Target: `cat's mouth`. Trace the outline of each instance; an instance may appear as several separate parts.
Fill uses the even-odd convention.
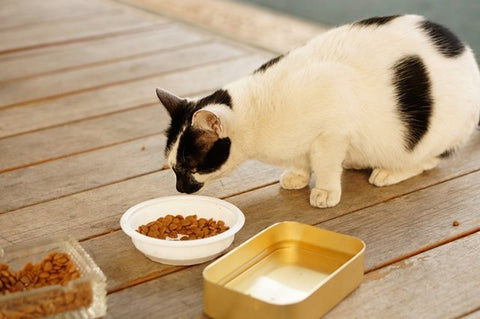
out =
[[[202,183],[194,183],[190,184],[184,183],[179,183],[178,178],[177,181],[176,188],[178,192],[185,193],[189,194],[194,193],[198,191],[202,188],[204,184]]]
[[[190,194],[199,191],[204,185],[204,183],[201,183],[195,180],[191,174],[179,174],[174,168],[174,172],[176,173],[176,188],[178,192]]]

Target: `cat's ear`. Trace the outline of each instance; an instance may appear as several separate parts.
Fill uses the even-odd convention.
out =
[[[175,111],[179,106],[183,104],[185,100],[166,90],[160,88],[156,88],[156,93],[159,99],[162,104],[166,109],[170,115],[171,117]]]
[[[223,127],[220,119],[217,115],[210,111],[201,109],[195,112],[192,119],[192,126],[199,129],[215,132],[219,137],[223,131]]]

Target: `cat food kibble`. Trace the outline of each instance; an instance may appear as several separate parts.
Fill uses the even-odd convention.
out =
[[[64,253],[52,252],[39,263],[35,264],[28,262],[21,270],[17,271],[12,270],[7,264],[0,264],[0,295],[6,295],[24,291],[28,291],[47,286],[58,285],[65,286],[81,276],[77,267],[68,254]],[[66,289],[54,289],[35,294],[26,295],[22,297],[14,298],[8,300],[0,304],[0,319],[7,318],[38,318],[68,311],[82,307],[86,307],[91,304],[93,297],[90,284],[83,282],[75,284],[70,288]]]
[[[217,221],[213,219],[197,218],[197,215],[191,215],[184,217],[181,215],[166,215],[165,217],[161,217],[156,220],[144,225],[139,226],[138,232],[147,236],[162,239],[173,239],[188,240],[199,239],[213,236],[221,233],[229,229],[229,228],[222,219]]]

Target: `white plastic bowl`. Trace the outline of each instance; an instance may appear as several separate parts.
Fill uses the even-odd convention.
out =
[[[245,221],[243,213],[234,205],[225,201],[211,197],[195,195],[179,195],[158,198],[139,203],[126,211],[121,218],[120,223],[122,229],[132,240],[135,247],[153,261],[173,265],[190,265],[202,263],[217,257],[233,243],[235,233],[241,229]],[[220,234],[202,239],[179,241],[156,239],[137,232],[138,227],[169,214],[186,216],[195,214],[200,218],[212,218],[216,220],[223,220],[230,229]]]

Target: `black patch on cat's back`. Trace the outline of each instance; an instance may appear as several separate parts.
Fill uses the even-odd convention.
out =
[[[405,135],[406,149],[412,151],[427,131],[429,127],[430,117],[432,112],[433,100],[431,96],[431,84],[427,69],[421,58],[416,55],[411,55],[403,58],[396,62],[393,68],[394,73],[393,78],[393,84],[397,101],[399,115],[407,130]]]
[[[440,159],[444,159],[452,157],[455,152],[455,149],[449,149],[445,151],[438,156]]]
[[[232,103],[232,99],[231,96],[228,91],[223,89],[219,89],[213,93],[199,100],[195,103],[196,110],[201,109],[201,108],[210,104],[223,104],[228,106],[231,108],[233,107]]]
[[[464,43],[452,32],[447,28],[443,26],[427,20],[420,22],[420,28],[425,31],[439,52],[443,55],[447,57],[452,58],[457,56],[463,53],[465,49]]]
[[[272,59],[261,65],[258,69],[254,71],[254,75],[256,73],[262,72],[265,72],[268,68],[274,65],[280,61],[284,56],[285,55],[280,55]]]
[[[379,26],[384,25],[401,16],[402,15],[392,15],[388,16],[374,17],[361,20],[354,23],[354,25],[361,26]]]

